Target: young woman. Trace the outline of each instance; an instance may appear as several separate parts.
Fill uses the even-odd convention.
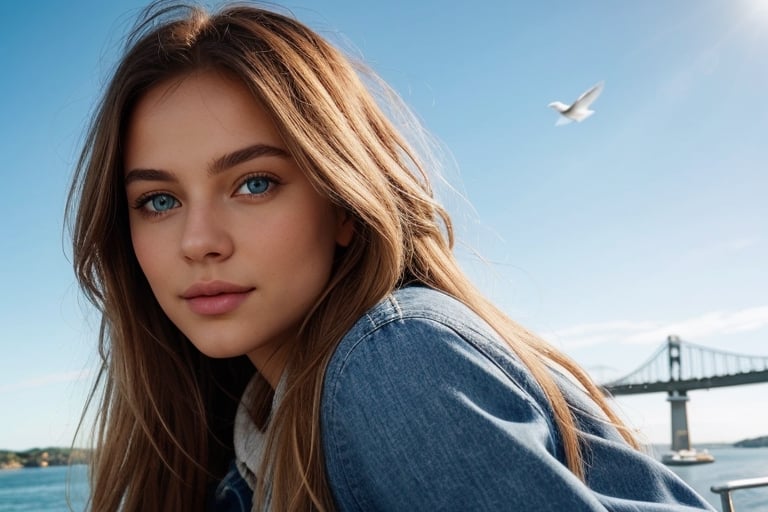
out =
[[[76,273],[87,296],[102,311],[100,401],[92,477],[92,510],[570,510],[655,511],[709,509],[705,502],[666,469],[643,454],[587,375],[564,355],[509,319],[476,291],[453,259],[451,221],[430,192],[425,166],[386,116],[350,61],[310,29],[288,17],[255,7],[231,6],[211,15],[197,9],[153,9],[136,30],[96,112],[70,196]]]

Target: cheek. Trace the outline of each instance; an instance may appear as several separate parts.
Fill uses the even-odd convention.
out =
[[[314,207],[301,211],[296,211],[289,216],[282,217],[268,228],[269,233],[266,238],[272,240],[273,245],[267,242],[263,247],[268,248],[264,254],[274,261],[276,270],[291,274],[300,279],[310,278],[314,281],[322,280],[324,285],[331,268],[336,247],[335,234],[335,217],[329,208]]]
[[[148,244],[146,239],[138,229],[138,232],[133,224],[131,226],[131,240],[134,253],[141,269],[146,275],[147,246]]]
[[[134,253],[141,269],[156,296],[158,295],[158,288],[161,283],[161,277],[168,274],[163,258],[168,254],[167,248],[162,251],[162,243],[160,246],[152,235],[145,230],[139,229],[138,230],[131,228],[131,237]]]
[[[334,210],[328,207],[318,208],[311,217],[315,221],[310,223],[306,223],[304,229],[309,248],[314,250],[322,260],[332,261],[337,244],[337,229],[338,221]]]

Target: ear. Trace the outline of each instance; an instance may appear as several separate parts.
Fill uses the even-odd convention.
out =
[[[352,216],[344,209],[338,208],[336,213],[337,221],[335,242],[342,247],[347,247],[351,242],[354,232],[354,221]]]

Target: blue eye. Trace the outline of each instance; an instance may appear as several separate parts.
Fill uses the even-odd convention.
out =
[[[237,193],[241,194],[258,195],[262,195],[269,191],[274,183],[274,180],[265,176],[253,176],[246,178],[242,185],[238,188]]]
[[[152,212],[164,212],[176,207],[178,204],[178,200],[167,194],[156,194],[146,200],[145,207]]]

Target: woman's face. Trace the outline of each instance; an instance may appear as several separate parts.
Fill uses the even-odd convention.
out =
[[[287,345],[296,341],[299,326],[329,280],[335,247],[348,245],[353,233],[352,221],[314,189],[288,153],[272,119],[241,82],[221,73],[208,70],[155,86],[138,103],[129,121],[125,143],[124,175],[132,242],[139,263],[163,311],[200,351],[211,357],[230,357],[245,354],[274,386],[284,366]]]

